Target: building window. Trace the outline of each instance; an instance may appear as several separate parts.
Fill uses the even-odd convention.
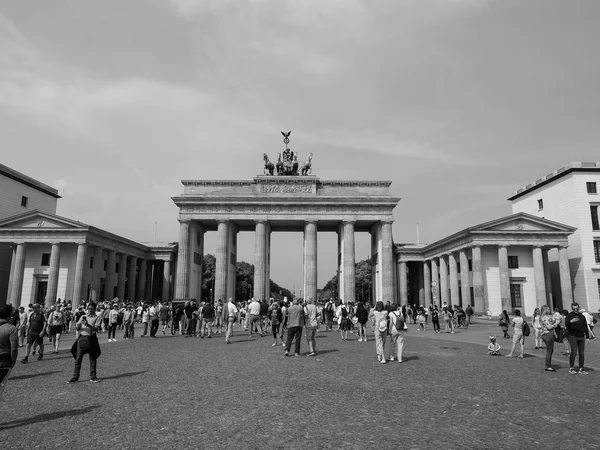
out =
[[[193,258],[194,264],[201,266],[202,264],[202,259],[203,259],[200,253],[196,252],[193,253]]]
[[[42,253],[41,264],[42,267],[46,267],[49,266],[50,260],[50,253]]]
[[[28,205],[28,197],[24,196],[22,196],[21,201],[21,206],[23,207],[27,207]]]
[[[521,285],[519,284],[510,284],[511,306],[514,308],[521,308],[522,306],[522,296]]]
[[[519,268],[518,257],[519,256],[508,256],[508,268],[511,269],[517,269]]]
[[[586,183],[587,193],[590,194],[597,194],[597,189],[596,182],[588,182]]]
[[[594,240],[594,248],[595,262],[600,264],[600,240]]]
[[[600,231],[600,226],[598,218],[598,206],[596,205],[590,205],[590,209],[592,225],[592,229],[596,231]]]
[[[538,204],[538,208],[539,210],[543,210],[544,206],[543,203],[543,199],[539,199],[537,200]]]

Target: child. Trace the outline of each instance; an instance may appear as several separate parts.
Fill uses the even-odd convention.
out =
[[[500,355],[500,352],[499,352],[501,348],[499,344],[497,344],[496,339],[496,337],[492,335],[493,336],[489,336],[490,342],[488,346],[488,354],[491,355]]]

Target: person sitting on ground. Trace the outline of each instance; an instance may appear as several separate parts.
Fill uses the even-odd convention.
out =
[[[490,337],[489,335],[490,343],[488,346],[488,354],[491,355],[500,355],[500,351],[501,347],[496,341],[496,337],[492,335]]]

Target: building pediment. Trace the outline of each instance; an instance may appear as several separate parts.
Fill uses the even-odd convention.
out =
[[[559,223],[551,221],[525,213],[518,213],[469,228],[469,232],[496,232],[500,233],[511,232],[530,232],[534,233],[545,232],[552,232],[571,233],[575,231],[575,228]]]
[[[85,224],[62,217],[37,211],[34,211],[19,215],[10,217],[0,222],[0,230],[5,229],[85,229],[89,227]]]

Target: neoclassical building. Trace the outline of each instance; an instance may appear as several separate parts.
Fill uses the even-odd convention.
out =
[[[424,245],[398,244],[395,249],[398,274],[398,296],[402,304],[428,305],[432,304],[472,305],[476,312],[486,312],[488,308],[496,315],[505,310],[521,309],[526,315],[531,315],[536,307],[546,304],[565,308],[573,301],[572,276],[569,268],[568,239],[576,230],[572,227],[524,213],[518,213],[468,228],[431,244]],[[552,276],[548,255],[552,250],[558,254],[558,276]]]

